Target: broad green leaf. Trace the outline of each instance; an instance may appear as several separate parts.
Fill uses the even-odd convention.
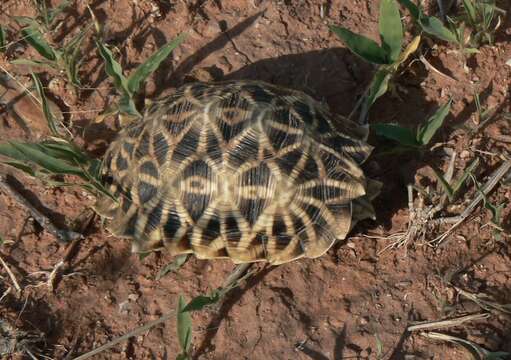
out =
[[[403,39],[403,30],[398,6],[395,0],[381,0],[380,4],[379,25],[379,30],[382,42],[382,46],[391,62],[395,62],[399,57],[401,51]]]
[[[360,116],[361,120],[365,121],[366,117],[369,112],[369,110],[376,100],[384,94],[385,94],[388,89],[388,84],[391,78],[391,74],[384,69],[380,69],[380,70],[376,72],[370,85],[368,94],[364,101]]]
[[[51,46],[51,45],[44,40],[42,33],[32,25],[21,30],[23,36],[26,41],[41,55],[47,59],[52,61],[56,60],[58,56],[56,52]]]
[[[55,117],[50,108],[47,101],[44,91],[43,87],[37,75],[33,73],[31,73],[39,98],[41,101],[42,108],[50,130],[55,137],[60,135]]]
[[[449,113],[452,102],[451,98],[447,103],[442,106],[427,120],[425,124],[418,129],[416,140],[422,145],[427,145],[430,141],[436,132],[442,125],[446,117]]]
[[[395,141],[404,146],[418,147],[419,145],[416,140],[415,135],[412,130],[402,127],[398,125],[390,124],[380,124],[382,123],[372,125],[371,128],[375,131],[376,135]]]
[[[411,0],[398,0],[403,6],[407,8],[414,20],[418,20],[420,15],[420,10],[418,6],[414,4]]]
[[[105,64],[105,70],[109,76],[113,79],[116,89],[122,94],[128,94],[131,98],[131,95],[127,86],[127,79],[123,74],[121,65],[115,60],[111,51],[103,44],[99,41],[95,41],[98,48],[100,55],[103,59]]]
[[[179,269],[185,264],[189,257],[189,255],[187,254],[182,254],[184,255],[180,255],[176,256],[174,260],[168,264],[157,274],[156,279],[156,280],[160,280],[162,277],[171,272],[177,271]]]
[[[154,72],[160,65],[170,54],[173,50],[183,42],[187,34],[183,33],[177,37],[173,40],[164,46],[146,60],[143,64],[139,65],[135,71],[130,75],[127,81],[127,86],[130,94],[136,94],[139,90],[140,84],[144,82],[148,76]]]
[[[426,32],[438,38],[449,42],[456,43],[457,39],[456,35],[446,27],[443,24],[440,19],[432,16],[425,16],[421,15],[419,18],[419,23],[422,29]]]
[[[177,333],[180,346],[183,354],[188,354],[191,346],[192,338],[192,323],[191,316],[189,312],[185,310],[186,302],[185,298],[181,294],[178,301],[177,316]]]
[[[7,44],[6,33],[4,28],[0,24],[0,52],[5,52]]]
[[[195,297],[185,306],[183,311],[194,311],[201,310],[205,307],[216,303],[220,300],[221,296],[219,291],[213,291],[211,295],[209,296],[200,295],[196,297]]]
[[[330,30],[340,38],[352,52],[369,62],[377,64],[387,64],[388,62],[387,55],[384,49],[379,46],[376,42],[363,36],[356,34],[345,28],[333,26],[330,26]]]

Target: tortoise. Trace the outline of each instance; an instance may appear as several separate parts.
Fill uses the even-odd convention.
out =
[[[116,201],[106,196],[99,199],[94,207],[98,213],[110,219],[108,228],[114,235],[132,239],[132,252],[144,252],[166,249],[173,255],[192,253],[199,259],[230,258],[235,264],[263,261],[276,265],[304,257],[313,258],[321,256],[337,241],[344,239],[357,221],[375,216],[371,201],[379,191],[378,182],[366,178],[360,166],[370,155],[372,147],[366,143],[367,128],[330,112],[328,107],[302,92],[281,87],[260,81],[237,81],[213,83],[193,83],[184,85],[171,95],[153,102],[146,110],[141,120],[131,122],[122,129],[107,150],[103,162],[102,175]]]

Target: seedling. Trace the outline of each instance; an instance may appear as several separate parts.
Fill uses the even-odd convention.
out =
[[[181,353],[177,355],[176,360],[190,360],[190,353],[192,342],[192,322],[190,312],[184,310],[186,305],[185,299],[181,294],[178,301],[177,314],[177,333],[179,342],[181,349]]]
[[[53,137],[40,143],[32,143],[13,141],[0,144],[0,153],[9,159],[3,162],[20,170],[28,175],[39,179],[51,186],[61,186],[78,185],[94,194],[101,193],[112,197],[108,190],[102,185],[100,171],[102,161],[91,158],[71,141],[67,140],[61,133],[62,124],[57,124],[50,109],[38,78],[33,73],[33,77],[47,122]],[[75,175],[83,181],[76,184],[54,179],[55,175],[61,176],[66,175]]]
[[[490,211],[491,215],[491,224],[494,230],[493,233],[496,241],[500,241],[503,230],[502,225],[502,211],[508,203],[495,204],[495,205],[491,203],[486,195],[483,191],[479,183],[472,174],[471,178],[476,188],[478,193],[483,197],[483,204],[486,209]]]
[[[166,275],[170,273],[175,272],[181,268],[187,261],[189,259],[189,255],[187,254],[182,254],[184,255],[179,255],[175,257],[173,261],[168,264],[157,274],[156,279],[157,280],[159,280]]]
[[[80,80],[78,75],[78,71],[81,61],[81,45],[86,35],[91,27],[90,25],[84,28],[65,45],[61,48],[57,48],[51,45],[45,38],[55,27],[55,18],[59,14],[68,6],[69,1],[65,1],[53,9],[48,9],[44,1],[39,2],[35,2],[39,14],[36,18],[20,17],[14,18],[22,25],[26,25],[21,31],[24,40],[36,50],[43,58],[42,60],[22,59],[17,59],[12,61],[13,64],[26,65],[51,69],[65,74],[69,82],[75,86],[80,86]]]
[[[501,20],[500,18],[500,14],[505,14],[505,11],[497,7],[494,0],[463,0],[463,4],[464,12],[460,20],[464,22],[472,29],[471,45],[477,47],[486,43],[492,45],[494,38],[494,33],[500,25]]]
[[[126,77],[120,64],[114,58],[108,47],[99,40],[95,41],[100,54],[104,61],[105,65],[105,70],[109,76],[113,79],[114,85],[121,97],[118,105],[108,113],[119,113],[141,118],[141,116],[135,105],[134,98],[139,91],[142,83],[144,83],[148,76],[152,74],[169,55],[172,51],[184,41],[186,34],[183,33],[161,48],[133,71],[130,76]]]
[[[367,90],[365,95],[357,105],[354,111],[361,105],[362,107],[359,119],[360,123],[365,123],[369,109],[379,97],[386,93],[389,87],[389,81],[395,74],[399,66],[417,49],[420,42],[420,37],[414,38],[404,51],[402,51],[403,37],[403,29],[397,4],[394,0],[381,0],[380,5],[379,28],[381,46],[373,40],[361,35],[354,33],[347,29],[342,27],[331,26],[330,28],[346,45],[351,51],[366,61],[377,65],[378,69],[375,74]]]
[[[409,150],[420,150],[425,148],[442,125],[450,110],[452,102],[450,99],[447,103],[442,106],[428,119],[424,125],[420,126],[414,131],[408,128],[393,124],[374,124],[372,127],[376,134],[380,136],[394,141],[398,143],[402,149]]]

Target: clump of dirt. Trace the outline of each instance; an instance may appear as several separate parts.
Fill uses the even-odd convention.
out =
[[[453,109],[432,151],[423,155],[411,154],[389,156],[380,152],[380,139],[372,139],[377,149],[366,167],[370,176],[384,182],[381,196],[376,200],[377,220],[360,223],[346,243],[335,247],[319,259],[298,261],[274,268],[259,266],[259,272],[238,289],[233,290],[219,309],[193,313],[193,355],[200,359],[287,359],[458,359],[466,357],[466,349],[444,342],[436,342],[406,330],[410,322],[442,319],[485,311],[461,295],[452,285],[471,293],[482,293],[505,305],[511,297],[511,249],[509,245],[511,188],[502,184],[488,198],[494,204],[504,203],[502,229],[490,226],[491,214],[481,206],[436,249],[421,242],[382,252],[392,240],[384,238],[405,229],[409,218],[406,185],[410,183],[432,188],[438,187],[430,166],[446,170],[453,150],[459,155],[454,165],[457,177],[476,156],[481,159],[476,178],[485,179],[511,150],[509,112],[509,86],[511,79],[510,19],[507,15],[498,31],[495,45],[482,47],[464,66],[452,47],[440,41],[425,57],[444,76],[414,60],[397,78],[398,92],[380,98],[370,113],[371,122],[397,123],[417,128],[437,106],[453,98]],[[327,104],[336,112],[347,116],[371,79],[374,69],[352,54],[328,29],[329,24],[338,24],[377,40],[379,1],[301,1],[237,0],[195,1],[120,0],[107,2],[94,1],[89,5],[104,28],[106,39],[128,72],[177,34],[188,30],[188,38],[157,71],[144,88],[143,95],[151,99],[171,91],[199,69],[205,69],[214,80],[257,79],[302,90]],[[44,341],[38,344],[38,354],[58,359],[69,358],[88,351],[176,308],[179,293],[191,298],[217,288],[235,266],[231,262],[190,260],[177,272],[156,280],[157,273],[172,259],[165,253],[153,254],[141,260],[130,252],[130,242],[110,236],[97,221],[90,225],[76,255],[53,291],[48,286],[48,277],[67,249],[33,220],[25,208],[5,193],[0,191],[0,235],[4,240],[0,253],[22,290],[19,294],[3,266],[0,271],[0,319],[18,319],[12,324],[24,331],[44,334]],[[100,156],[116,132],[110,127],[93,119],[117,99],[92,41],[87,39],[80,71],[83,88],[75,92],[60,73],[38,68],[49,95],[62,110],[77,142],[93,154]],[[94,199],[78,188],[48,188],[37,181],[12,172],[36,207],[63,227],[92,205]],[[168,321],[95,357],[109,359],[137,359],[173,357],[179,350],[174,321]],[[508,315],[493,311],[490,318],[447,329],[449,334],[472,341],[492,351],[511,351],[511,321]],[[51,41],[59,45],[92,21],[85,3],[78,1],[60,15],[61,25],[53,32]],[[1,5],[0,22],[8,31],[9,40],[20,38],[14,16],[36,16],[32,0],[5,0]],[[0,56],[0,66],[28,85],[30,67],[10,64],[12,58],[39,59],[37,53],[21,40]],[[32,138],[15,120],[2,112],[0,140]],[[493,121],[473,135],[465,128],[478,126],[474,93],[480,94],[481,104],[498,112]],[[470,183],[450,213],[457,215],[477,193]]]

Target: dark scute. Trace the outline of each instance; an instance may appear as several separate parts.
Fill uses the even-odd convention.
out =
[[[282,171],[282,172],[286,174],[290,174],[297,164],[302,156],[302,150],[298,149],[291,151],[275,159],[276,162],[279,167]]]
[[[153,147],[155,156],[159,164],[162,165],[166,160],[167,155],[169,150],[169,145],[166,140],[164,136],[158,133],[154,135],[153,140]]]
[[[138,138],[144,129],[143,123],[140,123],[136,122],[131,124],[127,131],[128,136],[132,138]]]
[[[266,131],[268,137],[270,141],[273,148],[278,151],[297,142],[298,138],[298,135],[288,133],[272,127],[268,127]]]
[[[231,125],[221,119],[218,119],[218,125],[222,134],[222,136],[225,142],[228,142],[241,133],[246,125],[246,123],[245,122],[241,122],[234,124]]]
[[[275,216],[274,219],[272,226],[272,235],[274,236],[278,236],[287,233],[287,227],[282,217],[280,216]]]
[[[126,159],[125,159],[119,152],[116,161],[116,165],[117,171],[122,171],[127,169],[128,167],[128,163]]]
[[[103,167],[102,165],[103,171],[107,171],[111,169],[112,162],[113,156],[111,152],[108,152],[105,157],[103,161]]]
[[[303,221],[300,217],[293,215],[291,215],[293,226],[294,233],[297,234],[301,232],[305,229],[305,225]]]
[[[237,219],[233,216],[230,215],[225,218],[225,228],[226,234],[225,234],[228,241],[233,242],[238,242],[241,238],[241,234],[237,221]]]
[[[206,229],[203,230],[202,237],[202,243],[206,245],[207,244],[216,239],[220,234],[221,229],[220,228],[221,225],[219,220],[217,216],[214,216],[208,221]]]
[[[134,145],[128,142],[123,142],[123,148],[127,154],[130,159],[133,155],[134,147]]]
[[[209,131],[207,135],[207,139],[206,152],[211,159],[217,163],[221,161],[222,159],[222,151],[221,151],[219,142],[215,135],[210,131]]]
[[[305,190],[305,194],[319,200],[325,200],[337,198],[341,197],[345,192],[345,190],[338,187],[333,186],[321,185],[316,185]]]
[[[242,90],[248,92],[251,97],[252,97],[254,101],[264,103],[271,103],[274,97],[274,95],[273,94],[268,92],[261,87],[256,85],[251,84],[247,84],[243,86],[242,85]]]
[[[135,234],[135,228],[138,216],[137,212],[136,214],[135,212],[131,217],[126,224],[125,229],[124,227],[122,236],[134,236]]]
[[[140,171],[142,174],[146,174],[151,176],[152,177],[157,178],[159,177],[159,173],[157,167],[150,161],[144,161],[140,166]]]
[[[181,133],[189,124],[192,119],[192,118],[191,114],[186,118],[180,120],[182,121],[176,121],[176,119],[171,118],[165,121],[165,127],[168,132],[172,135],[175,136]]]
[[[148,220],[145,229],[145,231],[147,234],[156,229],[160,224],[162,218],[163,208],[163,203],[161,202],[149,213],[148,218]]]
[[[270,184],[271,176],[271,171],[267,165],[262,162],[259,166],[249,169],[244,172],[241,177],[241,186],[249,186],[254,185],[267,186]]]
[[[265,207],[265,200],[263,199],[256,200],[248,199],[241,199],[239,205],[239,210],[242,215],[247,221],[251,226],[253,226],[263,211]]]
[[[172,160],[176,162],[181,163],[185,159],[195,153],[198,146],[199,140],[199,135],[194,129],[190,129],[184,136],[179,143],[175,146],[174,151],[172,155]]]
[[[210,172],[211,170],[206,162],[202,160],[196,160],[191,163],[184,169],[183,174],[184,178],[188,178],[192,176],[199,176],[206,179],[209,179],[211,174]]]
[[[187,210],[190,216],[193,220],[195,222],[200,218],[206,209],[209,204],[210,199],[209,195],[196,194],[192,193],[183,194],[183,205]]]
[[[229,158],[229,162],[233,167],[238,167],[247,162],[251,160],[257,159],[259,147],[259,141],[252,136],[244,136],[230,153]]]
[[[315,222],[316,220],[320,215],[320,209],[313,205],[309,204],[303,204],[303,208],[307,214],[311,221]]]
[[[317,112],[316,117],[317,124],[316,129],[320,134],[327,134],[332,132],[333,130],[324,116],[319,112]]]
[[[306,124],[310,125],[313,123],[313,119],[314,117],[309,106],[301,101],[298,101],[292,104],[293,108],[300,117]]]
[[[141,203],[143,204],[147,202],[153,198],[157,193],[157,191],[156,187],[148,183],[141,181],[140,182],[137,189],[138,191],[138,196]]]
[[[304,168],[300,173],[298,177],[297,176],[297,180],[301,183],[315,179],[319,178],[319,170],[318,166],[316,162],[312,157],[308,157],[305,163]]]
[[[149,136],[148,132],[144,132],[141,137],[137,148],[135,154],[135,158],[139,159],[144,156],[147,156],[149,153],[150,136]]]
[[[191,93],[195,98],[200,99],[203,95],[206,90],[207,90],[208,86],[204,84],[198,83],[191,85],[190,90]]]
[[[168,213],[166,222],[163,227],[163,229],[164,235],[166,239],[173,239],[178,230],[180,229],[181,225],[181,221],[178,215],[175,211],[176,210],[172,209]]]

